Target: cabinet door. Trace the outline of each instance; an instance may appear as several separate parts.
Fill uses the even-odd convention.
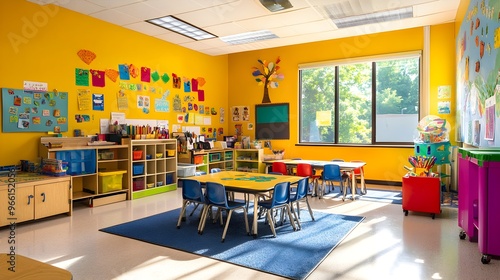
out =
[[[69,212],[70,211],[69,190],[70,185],[69,181],[63,181],[61,182],[53,183],[49,184],[35,185],[35,199],[36,203],[35,212],[35,219],[37,219],[45,217]]]
[[[15,193],[15,203],[13,211],[15,215],[10,217],[8,207],[9,203],[9,199],[7,194],[7,190],[0,190],[0,204],[2,208],[0,211],[0,226],[8,225],[11,221],[18,223],[23,221],[32,220],[34,217],[34,205],[35,203],[33,193],[33,186],[24,187],[20,187],[16,186]],[[8,220],[8,218],[16,218],[16,220]]]

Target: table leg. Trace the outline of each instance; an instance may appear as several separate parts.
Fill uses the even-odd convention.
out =
[[[360,173],[361,180],[360,178],[361,182],[361,194],[365,195],[367,191],[366,190],[366,186],[364,178],[364,172],[362,167]]]
[[[351,181],[352,179],[351,188],[351,196],[352,200],[355,200],[356,188],[357,181],[355,177],[357,177],[354,174],[354,168],[351,172]]]
[[[256,194],[254,194],[254,208],[252,228],[252,235],[255,237],[257,237],[258,232],[257,229],[258,211],[258,197],[260,197]]]

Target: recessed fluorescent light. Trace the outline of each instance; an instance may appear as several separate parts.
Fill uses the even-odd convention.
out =
[[[344,28],[363,25],[375,23],[380,23],[390,21],[398,20],[413,17],[413,9],[414,8],[410,7],[394,10],[378,12],[370,14],[361,15],[342,18],[332,18],[332,20],[338,28]]]
[[[221,40],[229,44],[234,45],[240,44],[249,43],[271,39],[278,38],[278,36],[271,32],[267,30],[263,30],[259,31],[245,33],[242,33],[223,37],[219,37]]]
[[[291,3],[287,0],[260,0],[260,3],[270,11],[273,12],[275,12],[287,9],[293,7]]]
[[[159,18],[146,20],[146,22],[150,23],[169,30],[184,36],[191,38],[195,40],[201,40],[214,38],[218,37],[210,33],[188,23],[177,18],[173,16],[167,16]]]

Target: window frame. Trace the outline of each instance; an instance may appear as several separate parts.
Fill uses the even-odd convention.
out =
[[[304,146],[361,146],[372,147],[376,146],[383,147],[398,147],[402,148],[413,147],[414,142],[376,142],[376,131],[377,79],[377,62],[389,60],[393,60],[409,58],[418,58],[418,73],[419,75],[417,104],[418,107],[417,112],[419,121],[423,107],[426,102],[424,93],[423,82],[424,58],[421,50],[417,51],[402,52],[379,55],[359,57],[350,59],[331,60],[311,63],[298,64],[298,100],[297,113],[299,117],[297,125],[298,129],[297,141],[297,145]],[[355,143],[339,143],[339,117],[340,113],[339,108],[339,102],[340,98],[339,89],[339,66],[348,64],[367,63],[371,63],[372,86],[371,87],[371,115],[372,121],[371,130],[371,143],[365,143],[361,144]],[[302,70],[321,67],[335,67],[335,83],[334,88],[335,92],[334,125],[334,142],[304,142],[301,140],[302,130],[302,76]]]

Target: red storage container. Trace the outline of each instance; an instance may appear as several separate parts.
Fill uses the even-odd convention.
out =
[[[409,211],[431,213],[434,220],[435,214],[441,213],[441,198],[440,179],[435,177],[404,176],[402,180],[402,194],[403,198],[402,205],[403,210],[407,216]]]

